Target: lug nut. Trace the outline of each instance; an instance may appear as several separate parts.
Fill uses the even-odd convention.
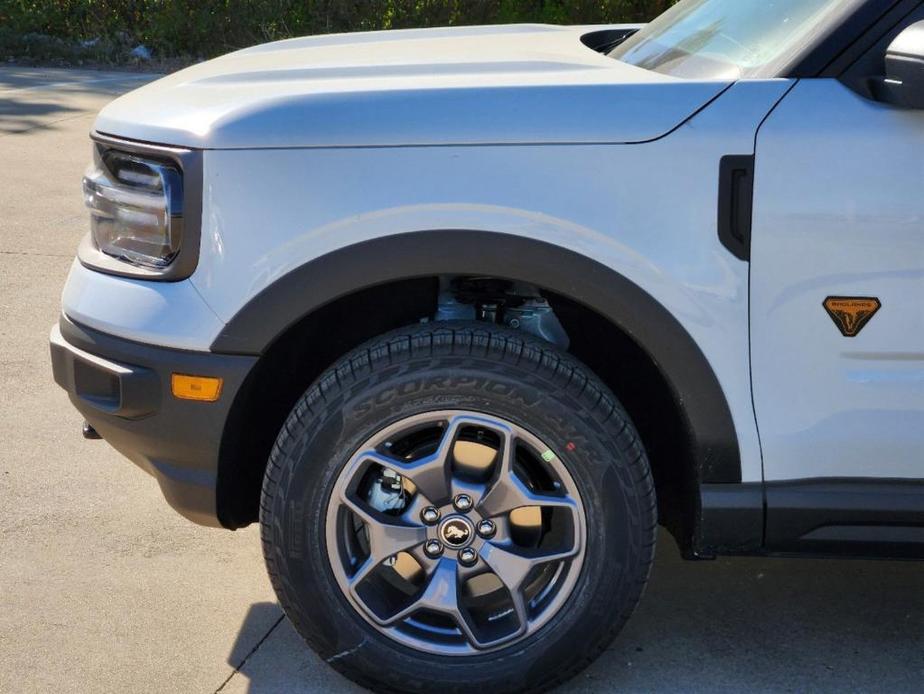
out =
[[[484,538],[490,538],[496,533],[496,526],[494,522],[486,519],[478,523],[477,527],[477,531],[480,536]]]
[[[439,510],[432,506],[428,506],[421,511],[421,518],[424,523],[428,525],[432,525],[438,522],[441,515]]]
[[[463,565],[470,566],[475,564],[478,556],[475,550],[470,547],[461,550],[458,554],[458,559]]]
[[[473,504],[472,498],[466,494],[459,494],[454,498],[453,503],[456,510],[462,512],[467,512],[472,508]]]
[[[442,555],[443,551],[443,546],[439,541],[435,540],[430,540],[425,543],[424,550],[428,557],[432,558],[436,558]]]

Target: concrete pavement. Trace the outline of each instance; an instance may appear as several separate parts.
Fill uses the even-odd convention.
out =
[[[78,183],[89,156],[87,136],[95,112],[111,98],[151,78],[141,74],[0,67],[0,394],[0,692],[346,692],[358,690],[305,649],[280,611],[264,573],[256,527],[233,533],[194,527],[167,508],[154,481],[102,443],[82,440],[79,431],[81,420],[50,376],[47,335],[58,314],[60,291],[78,241],[87,227]],[[574,692],[635,691],[920,691],[924,680],[924,565],[911,563],[769,559],[736,559],[694,564],[680,561],[671,540],[663,533],[655,569],[644,601],[622,636],[599,661],[564,690]]]

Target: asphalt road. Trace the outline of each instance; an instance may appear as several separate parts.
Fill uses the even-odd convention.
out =
[[[0,68],[0,565],[0,692],[344,692],[357,690],[305,648],[279,610],[265,576],[255,527],[233,533],[194,527],[166,507],[154,482],[100,441],[83,441],[78,430],[82,421],[50,377],[47,334],[59,312],[59,293],[86,222],[78,183],[89,156],[87,136],[95,112],[111,98],[150,79],[138,74]],[[624,633],[594,665],[564,689],[573,692],[821,691],[918,692],[924,690],[924,564],[829,560],[732,559],[701,563],[682,563],[670,538],[662,534],[657,562],[644,601]]]

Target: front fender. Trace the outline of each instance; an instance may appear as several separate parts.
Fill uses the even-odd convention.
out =
[[[761,482],[760,449],[751,405],[748,310],[748,265],[725,250],[717,235],[718,163],[727,154],[753,154],[754,135],[760,122],[792,84],[786,80],[737,82],[695,117],[664,138],[644,144],[304,148],[205,152],[203,229],[199,268],[190,281],[226,325],[211,349],[258,354],[286,327],[317,307],[355,290],[403,277],[457,273],[488,274],[529,281],[595,308],[634,337],[665,371],[698,433],[706,480]]]
[[[211,351],[232,354],[260,354],[298,320],[324,305],[350,293],[396,280],[440,274],[486,275],[533,283],[584,305],[610,320],[638,343],[662,371],[683,411],[693,445],[693,456],[703,483],[741,482],[741,460],[734,423],[725,395],[704,353],[676,318],[647,292],[617,272],[581,254],[553,244],[511,234],[473,230],[442,230],[406,233],[360,242],[324,255],[289,272],[256,295],[227,324],[212,344]]]

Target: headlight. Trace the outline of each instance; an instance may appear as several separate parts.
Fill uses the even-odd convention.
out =
[[[102,253],[144,268],[163,269],[170,265],[179,254],[183,240],[184,216],[183,174],[179,167],[169,161],[160,161],[132,153],[94,147],[94,161],[83,179],[84,198],[91,215],[91,234],[94,244]]]

